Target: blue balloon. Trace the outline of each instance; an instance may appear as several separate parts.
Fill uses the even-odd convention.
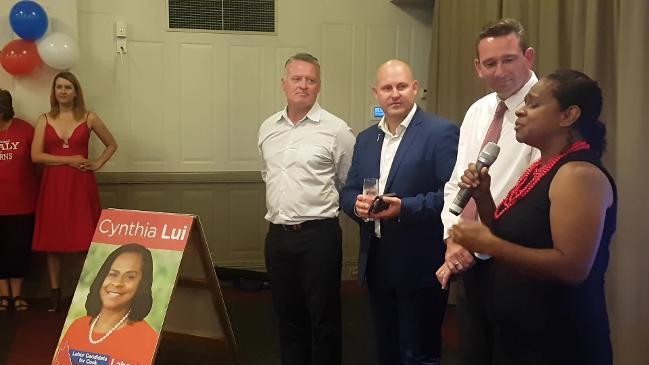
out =
[[[47,15],[44,9],[37,3],[33,1],[18,1],[12,8],[9,15],[11,27],[17,35],[26,40],[35,41],[44,35],[47,29],[48,23]]]

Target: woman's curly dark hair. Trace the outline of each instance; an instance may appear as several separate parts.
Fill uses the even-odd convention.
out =
[[[7,90],[0,88],[0,118],[3,120],[8,121],[12,119],[15,115],[12,103],[12,98],[11,93]]]
[[[554,83],[553,95],[560,105],[561,110],[564,110],[571,106],[578,106],[581,111],[581,115],[573,126],[591,147],[600,157],[605,150],[606,146],[606,126],[599,119],[602,109],[603,99],[601,90],[597,83],[582,72],[574,70],[560,70],[552,73],[545,78]]]

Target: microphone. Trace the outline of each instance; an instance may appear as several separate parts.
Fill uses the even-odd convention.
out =
[[[489,142],[480,153],[476,162],[476,168],[479,173],[483,167],[490,167],[495,161],[500,151],[500,147],[496,144],[492,142]],[[461,213],[472,196],[472,189],[461,189],[457,194],[453,202],[450,206],[449,211],[456,216],[461,214]]]

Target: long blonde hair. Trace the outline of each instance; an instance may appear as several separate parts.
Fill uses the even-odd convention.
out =
[[[87,112],[81,86],[75,75],[68,71],[64,71],[57,74],[54,78],[52,84],[50,98],[50,102],[51,108],[49,113],[53,118],[57,118],[60,113],[60,107],[55,95],[55,90],[56,80],[59,78],[65,79],[73,84],[75,91],[75,97],[73,101],[73,110],[74,118],[78,121],[82,120]]]

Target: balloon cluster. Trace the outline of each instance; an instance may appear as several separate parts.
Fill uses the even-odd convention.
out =
[[[29,74],[43,62],[54,69],[63,70],[70,68],[79,57],[79,49],[74,39],[64,33],[51,33],[43,38],[48,26],[48,18],[46,13],[40,5],[33,1],[19,1],[11,8],[9,16],[10,24],[13,30],[21,39],[15,39],[6,44],[0,52],[0,63],[7,72],[16,76]]]

